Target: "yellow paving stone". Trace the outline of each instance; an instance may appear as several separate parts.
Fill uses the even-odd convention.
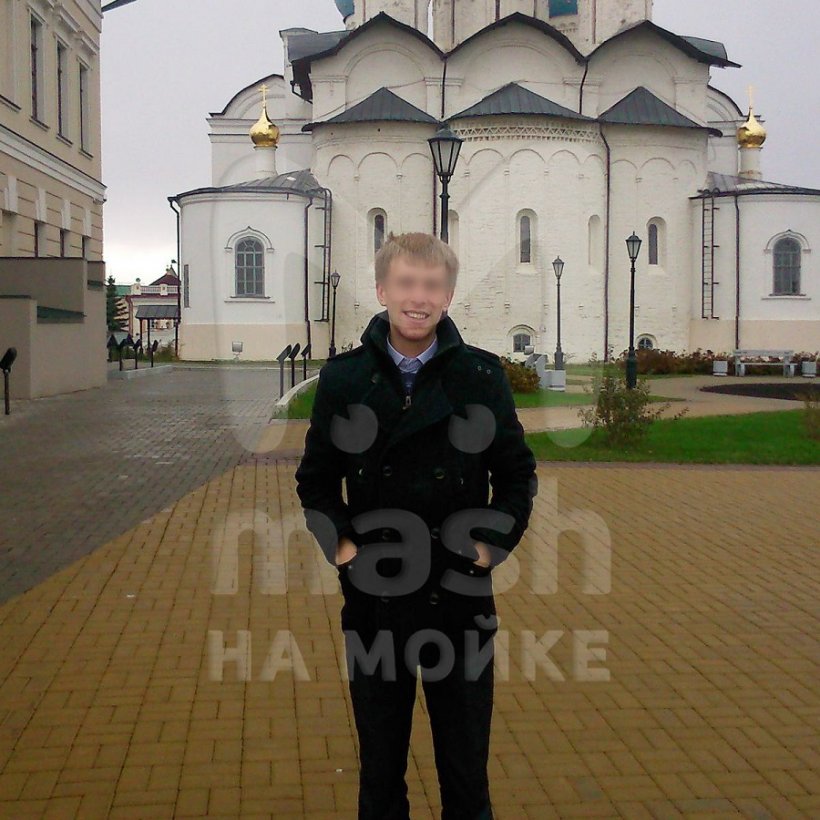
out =
[[[520,581],[497,596],[502,628],[510,631],[510,680],[497,679],[490,770],[500,818],[529,817],[552,804],[555,813],[543,816],[807,816],[816,805],[818,754],[812,729],[817,711],[817,569],[806,546],[812,543],[812,522],[770,514],[754,504],[762,493],[774,508],[812,503],[818,489],[818,472],[790,469],[676,468],[671,466],[538,466],[543,495],[536,498],[530,531],[517,549]],[[356,739],[346,682],[341,678],[338,609],[342,605],[333,569],[319,564],[318,548],[304,533],[292,539],[288,594],[263,595],[253,581],[251,538],[240,538],[236,595],[214,595],[211,590],[212,536],[230,515],[265,508],[275,524],[281,510],[297,511],[292,479],[295,461],[239,466],[175,503],[173,511],[140,526],[0,607],[0,801],[13,804],[13,816],[41,815],[45,804],[20,795],[30,777],[32,789],[43,789],[55,774],[51,798],[93,800],[115,793],[110,816],[203,816],[209,788],[231,806],[239,787],[241,816],[320,816],[325,809],[310,811],[302,782],[316,785],[315,798],[328,802],[332,793],[335,817],[354,816],[357,790]],[[540,551],[552,536],[547,492],[554,479],[561,508],[591,509],[606,522],[612,541],[612,589],[605,595],[584,595],[583,543],[574,532],[560,535],[557,591],[536,596],[529,588]],[[420,698],[407,767],[415,817],[434,817],[440,803],[427,718]],[[605,683],[573,680],[572,630],[603,629],[608,633]],[[291,629],[310,673],[310,681],[295,681],[288,671],[267,682],[260,677],[267,650],[279,629]],[[236,662],[225,662],[220,679],[210,676],[208,630],[220,630],[228,648],[248,629],[253,640],[251,669],[247,680],[238,679]],[[563,630],[550,655],[561,675],[552,680],[541,667],[526,681],[520,647],[522,631]],[[308,580],[330,569],[329,595],[308,594]]]

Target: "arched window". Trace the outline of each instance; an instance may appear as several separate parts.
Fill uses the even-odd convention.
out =
[[[237,241],[235,248],[235,293],[236,297],[247,296],[264,296],[264,250],[262,244],[258,239],[251,237],[246,237]]]
[[[381,214],[377,214],[374,219],[374,247],[376,252],[381,249],[384,243],[385,233],[385,217]]]
[[[519,262],[524,263],[532,263],[532,221],[529,215],[524,214],[520,217],[519,224]]]
[[[773,295],[791,295],[800,293],[801,245],[797,239],[790,237],[783,237],[776,242],[774,246]]]
[[[637,349],[654,349],[655,345],[654,339],[648,335],[643,335],[638,337],[637,342]]]
[[[526,332],[518,332],[513,335],[513,352],[525,352],[525,346],[532,344],[531,339],[532,338],[530,334]]]
[[[666,223],[661,217],[655,217],[647,223],[647,244],[648,248],[647,253],[649,266],[665,267]]]
[[[369,213],[372,241],[373,252],[375,256],[384,244],[387,233],[387,221],[386,212],[381,209],[373,209]]]
[[[658,265],[658,224],[650,223],[648,227],[648,245],[649,265]]]

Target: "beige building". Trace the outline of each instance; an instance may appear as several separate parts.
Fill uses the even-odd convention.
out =
[[[10,381],[13,398],[35,398],[102,385],[106,378],[106,320],[103,251],[102,247],[105,188],[101,181],[100,77],[99,47],[102,17],[100,0],[0,0],[0,357],[11,346],[18,350]]]

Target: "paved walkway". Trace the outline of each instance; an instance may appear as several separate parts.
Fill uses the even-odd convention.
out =
[[[0,425],[5,487],[13,476],[18,507],[4,507],[3,516],[37,519],[68,487],[50,486],[61,457],[71,460],[64,474],[86,489],[85,502],[59,519],[69,556],[61,556],[58,536],[43,548],[31,537],[27,559],[39,563],[43,578],[0,606],[0,817],[190,817],[356,818],[356,736],[343,671],[338,582],[304,527],[292,477],[299,459],[243,456],[240,440],[256,439],[269,401],[260,397],[260,373],[219,393],[197,373],[190,382],[116,385],[131,412],[115,418],[93,406],[103,396],[60,397]],[[566,817],[811,817],[820,815],[820,689],[820,572],[816,556],[818,469],[566,465],[542,464],[531,526],[513,557],[495,573],[501,635],[491,750],[491,792],[498,819]],[[414,820],[438,817],[439,802],[429,727],[420,686],[408,770]],[[177,435],[189,437],[164,470],[164,492],[144,507],[140,492],[105,497],[102,471],[110,482],[127,454],[135,481],[151,462],[164,460]],[[142,435],[110,470],[92,443],[110,425],[129,422]],[[107,525],[120,528],[103,543],[77,548],[74,526]],[[283,457],[292,447],[292,426],[271,434]],[[140,422],[155,404],[162,433]],[[33,455],[15,462],[12,438]],[[288,572],[274,560],[288,546]],[[219,658],[223,647],[244,647],[226,659]],[[557,578],[547,571],[558,548]],[[220,398],[232,409],[220,415]]]
[[[775,410],[795,409],[803,406],[802,402],[776,399],[763,399],[703,392],[702,387],[715,384],[726,385],[739,380],[734,377],[720,377],[707,375],[650,379],[651,393],[674,400],[662,415],[668,417],[680,412],[683,407],[687,408],[686,417],[733,414]],[[577,407],[573,406],[542,408],[526,408],[519,410],[519,417],[525,429],[529,432],[574,428],[581,426]],[[748,383],[755,382],[777,383],[785,381],[792,384],[796,381],[809,382],[801,377],[764,376],[760,377],[744,377]],[[584,386],[568,385],[567,391],[584,397]]]

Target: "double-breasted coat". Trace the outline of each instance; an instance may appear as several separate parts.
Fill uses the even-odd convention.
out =
[[[438,350],[418,371],[408,399],[399,372],[387,349],[388,317],[386,309],[373,317],[361,336],[362,345],[329,359],[320,372],[303,457],[296,471],[297,489],[308,529],[315,535],[329,563],[335,566],[336,543],[345,535],[360,547],[354,557],[338,567],[343,596],[342,627],[366,630],[384,628],[399,609],[420,615],[436,611],[440,628],[449,634],[472,625],[476,615],[495,616],[490,574],[519,542],[528,524],[537,487],[536,462],[516,413],[511,388],[499,355],[465,343],[452,319],[445,313],[436,326]],[[489,569],[475,564],[474,542],[479,540],[487,544],[493,557]],[[347,499],[341,494],[344,479]]]

